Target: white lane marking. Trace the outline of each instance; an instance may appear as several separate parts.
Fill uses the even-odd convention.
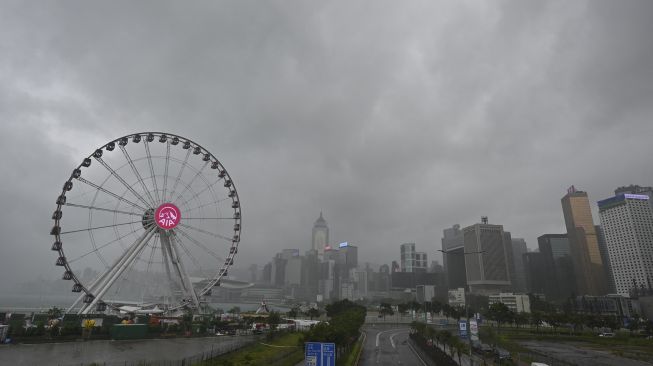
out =
[[[390,332],[396,330],[394,329],[389,329],[391,330],[382,331],[378,333],[377,332],[376,339],[376,346],[378,349],[379,345],[379,339],[381,334],[384,333]]]
[[[409,347],[411,350],[424,366],[428,366],[427,364],[415,350],[411,344],[409,343],[407,343]]]
[[[394,342],[394,337],[399,334],[404,333],[409,331],[409,329],[405,329],[398,331],[394,333],[390,336],[390,341],[393,348],[396,348],[396,346]]]

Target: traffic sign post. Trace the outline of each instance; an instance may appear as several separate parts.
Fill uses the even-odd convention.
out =
[[[305,345],[305,366],[335,366],[336,351],[334,343],[306,342]]]
[[[474,319],[470,319],[469,325],[470,331],[470,337],[472,341],[477,341],[479,340],[478,333],[478,324],[476,320]]]
[[[460,338],[465,339],[467,338],[467,322],[464,320],[460,320],[459,323],[459,332]]]

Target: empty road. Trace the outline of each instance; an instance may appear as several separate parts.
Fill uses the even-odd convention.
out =
[[[408,325],[389,325],[383,326],[366,324],[363,329],[367,335],[359,365],[366,366],[389,366],[404,365],[419,366],[426,365],[415,353],[412,349],[408,341],[409,329]]]

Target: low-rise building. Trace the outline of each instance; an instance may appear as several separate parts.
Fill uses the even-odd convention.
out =
[[[462,288],[452,289],[448,290],[448,302],[450,306],[455,307],[465,307],[466,305],[465,294],[465,288],[460,287]]]
[[[523,312],[526,313],[531,313],[530,304],[530,300],[528,295],[523,294],[503,293],[498,294],[489,296],[489,304],[502,303],[508,307],[512,311],[519,313]]]
[[[641,312],[638,301],[634,299],[616,294],[611,294],[604,296],[591,296],[587,295],[583,296],[578,296],[576,299],[576,310],[580,313],[610,316],[614,316],[620,318],[630,318],[641,315]]]

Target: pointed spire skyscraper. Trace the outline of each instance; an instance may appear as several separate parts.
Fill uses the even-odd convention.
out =
[[[312,244],[311,249],[316,250],[321,258],[323,256],[325,247],[329,244],[329,230],[326,222],[323,217],[322,212],[320,212],[320,216],[315,222],[312,231]]]

